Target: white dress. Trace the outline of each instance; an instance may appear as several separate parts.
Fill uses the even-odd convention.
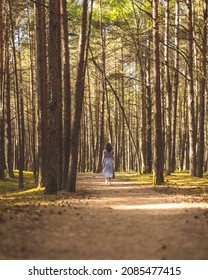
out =
[[[113,158],[114,152],[112,149],[109,153],[106,149],[103,152],[104,157],[103,166],[103,174],[105,178],[113,178],[114,169],[113,166]]]

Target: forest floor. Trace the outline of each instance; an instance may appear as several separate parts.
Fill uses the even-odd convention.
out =
[[[193,260],[208,259],[208,193],[205,187],[197,193],[195,188],[194,194],[182,188],[165,185],[160,187],[154,187],[150,183],[145,185],[138,180],[119,179],[115,179],[110,186],[105,185],[101,174],[86,173],[78,176],[77,192],[73,194],[64,193],[47,201],[39,196],[34,204],[23,202],[15,198],[16,204],[12,207],[6,206],[0,213],[0,259],[25,259],[90,260],[94,259],[101,260],[113,259],[122,260],[136,260],[171,259],[175,260],[182,259]]]

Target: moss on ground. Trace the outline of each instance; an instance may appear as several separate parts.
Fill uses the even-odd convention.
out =
[[[44,205],[42,206],[50,205],[54,206],[56,204],[61,204],[66,200],[82,199],[89,195],[85,190],[74,193],[70,193],[64,190],[59,191],[57,194],[48,195],[44,193],[45,188],[38,187],[35,179],[32,172],[24,172],[24,188],[19,190],[18,185],[18,171],[14,171],[14,178],[5,178],[4,180],[0,180],[0,212],[4,211],[5,209],[8,210],[12,208],[17,208],[31,206],[37,206]]]
[[[72,194],[65,191],[61,191],[54,195],[44,195],[44,188],[36,187],[36,183],[32,172],[24,172],[24,189],[18,189],[18,174],[17,170],[14,174],[14,178],[10,179],[7,178],[3,180],[0,180],[0,210],[8,209],[14,207],[19,207],[36,205],[45,205],[52,204],[57,201],[60,201],[61,199],[84,198],[85,196],[84,190],[76,194]],[[167,194],[198,195],[208,194],[208,174],[205,174],[203,178],[191,177],[188,172],[176,172],[169,176],[165,176],[165,183],[160,186],[153,186],[153,174],[144,174],[140,175],[136,172],[116,172],[116,179],[123,181],[127,181],[137,185],[148,185],[154,187],[154,190],[160,193]]]
[[[208,194],[208,174],[205,174],[203,178],[194,177],[189,175],[188,171],[179,172],[177,171],[173,173],[171,174],[173,175],[165,175],[164,178],[165,183],[159,186],[154,186],[156,191],[171,194],[177,193],[178,194],[187,195]],[[138,173],[134,172],[128,172],[124,173],[119,171],[116,175],[117,179],[125,181],[135,182],[138,185],[153,185],[153,175],[151,174],[145,174],[139,175]]]

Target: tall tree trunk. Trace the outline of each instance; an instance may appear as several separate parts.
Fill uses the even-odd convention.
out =
[[[69,167],[69,173],[68,188],[70,192],[75,192],[76,188],[77,165],[78,163],[78,143],[80,132],[81,118],[83,106],[84,94],[85,75],[86,65],[86,47],[87,39],[86,41],[87,29],[87,16],[88,4],[88,0],[83,0],[82,5],[82,13],[81,30],[79,48],[79,55],[77,73],[75,89],[75,113],[74,115],[71,136],[71,151]]]
[[[16,51],[15,46],[14,28],[13,25],[13,17],[11,5],[11,0],[8,0],[9,8],[9,14],[11,27],[12,41],[13,60],[14,62],[14,72],[15,84],[16,102],[17,118],[18,138],[18,159],[19,179],[19,188],[23,188],[24,187],[23,172],[24,159],[23,154],[23,143],[22,134],[21,119],[20,100],[19,82],[18,80]]]
[[[186,143],[188,143],[188,129],[187,125],[188,121],[188,114],[187,95],[187,80],[186,78],[183,91],[184,93],[183,98],[179,99],[178,107],[179,117],[178,115],[179,123],[179,149],[178,147],[179,153],[179,171],[181,171],[183,170],[185,165],[184,163],[185,159]]]
[[[39,107],[38,136],[38,159],[39,163],[38,186],[45,186],[46,184],[47,157],[48,148],[47,145],[47,140],[48,118],[48,102],[47,79],[47,71],[46,38],[46,34],[45,25],[46,27],[45,18],[45,0],[37,0],[36,3],[36,29],[37,51],[37,78],[38,100]]]
[[[106,91],[107,89],[105,75],[106,62],[105,53],[106,46],[105,37],[105,28],[103,23],[102,14],[102,0],[100,0],[100,4],[99,2],[100,8],[100,31],[101,51],[101,61],[102,73],[101,71],[102,77],[102,91],[101,106],[101,110],[100,129],[99,150],[98,159],[98,163],[97,172],[101,172],[102,168],[102,153],[104,146],[104,129],[105,109],[105,98],[107,94]]]
[[[92,171],[95,172],[96,172],[96,157],[95,140],[94,130],[93,119],[92,107],[91,94],[92,96],[91,92],[90,79],[90,75],[89,68],[87,68],[88,87],[88,91],[89,95],[88,97],[89,101],[89,122],[91,134],[91,139],[90,144],[91,142],[91,147],[92,161]]]
[[[61,188],[62,174],[62,113],[62,102],[61,79],[61,66],[60,61],[61,57],[60,40],[60,0],[49,0],[49,29],[48,56],[49,68],[50,90],[49,107],[48,134],[48,148],[47,155],[46,190],[47,193],[55,193]]]
[[[63,38],[63,44],[64,66],[64,117],[63,138],[63,187],[66,188],[67,186],[68,171],[69,167],[70,147],[70,142],[71,122],[71,84],[70,79],[71,81],[70,72],[70,64],[69,59],[70,61],[69,53],[68,30],[68,26],[67,9],[66,4],[67,4],[66,0],[61,0],[61,18]]]
[[[192,0],[188,0],[187,2],[188,8],[188,82],[188,97],[189,119],[189,139],[190,143],[189,150],[189,158],[190,162],[189,167],[190,171],[190,175],[195,176],[196,174],[196,133],[195,128],[196,130],[195,123],[195,110],[194,89],[193,68],[193,14],[192,10],[193,6],[193,2]]]
[[[204,156],[204,131],[205,111],[205,100],[207,73],[207,62],[206,58],[207,54],[207,29],[208,9],[208,1],[204,0],[204,12],[203,10],[204,18],[203,34],[202,57],[202,73],[200,83],[199,104],[200,107],[199,112],[199,130],[198,151],[198,160],[197,171],[197,175],[199,178],[203,177]]]
[[[165,68],[166,88],[166,101],[167,99],[166,106],[167,109],[166,114],[166,174],[169,175],[171,174],[171,161],[172,141],[172,123],[171,125],[172,117],[172,89],[170,77],[169,58],[169,34],[170,14],[170,1],[168,0],[166,1],[165,24],[165,37],[164,44],[165,44],[164,48]]]
[[[18,51],[19,67],[20,67],[19,72],[19,85],[20,83],[19,91],[19,95],[20,101],[19,99],[20,109],[20,119],[21,135],[22,145],[21,143],[22,149],[21,149],[22,151],[21,159],[22,163],[22,168],[24,171],[25,165],[25,125],[24,108],[24,104],[23,91],[22,87],[23,83],[22,70],[22,60],[20,51]],[[17,39],[20,40],[20,38]]]
[[[33,45],[35,45],[34,34],[31,29],[31,23],[30,21],[28,29],[29,35],[29,39],[30,59],[30,66],[31,64],[30,71],[30,91],[32,110],[32,135],[31,139],[32,143],[32,152],[33,170],[33,174],[34,178],[37,178],[37,136],[38,136],[36,132],[37,130],[37,95],[35,89],[35,80],[34,53],[35,49],[34,51]],[[30,17],[30,13],[28,8],[28,17]]]
[[[3,89],[3,24],[2,5],[2,0],[0,0],[0,179],[3,179],[4,177],[4,170],[5,164],[4,159],[5,161],[4,150],[4,110],[3,110],[4,108],[3,103],[4,105]]]
[[[154,70],[153,68],[154,74],[153,72],[154,78],[154,92],[155,96],[154,101],[154,183],[158,184],[159,185],[163,183],[164,181],[163,168],[164,170],[163,163],[164,159],[163,150],[163,140],[161,116],[161,103],[160,80],[160,63],[159,40],[159,26],[158,19],[159,21],[158,14],[158,0],[154,0],[152,1],[153,21],[153,56]]]
[[[10,75],[9,66],[10,56],[8,51],[7,55],[6,68],[6,125],[7,143],[7,160],[8,176],[9,178],[13,178],[14,177],[13,168],[13,158],[12,145],[13,147],[12,139],[12,135],[11,116],[11,105],[10,86]]]
[[[121,121],[120,120],[121,126],[121,156],[122,162],[121,160],[122,167],[121,171],[126,171],[126,158],[125,143],[126,145],[125,136],[125,121],[124,116],[121,112],[121,117],[120,115]],[[125,93],[124,76],[123,77],[124,69],[124,48],[123,43],[124,41],[122,37],[121,42],[121,74],[122,72],[121,81],[121,99],[122,105],[124,108],[125,104]],[[120,157],[118,156],[115,158],[120,159]],[[115,128],[117,129],[117,122]]]
[[[82,134],[80,136],[80,156],[81,154],[80,159],[80,170],[83,174],[86,170],[86,155],[87,157],[86,150],[86,129],[87,131],[86,122],[86,111],[84,106],[83,111],[81,125]]]
[[[121,146],[122,164],[122,171],[126,172],[126,159],[125,142],[125,121],[124,116],[125,115],[121,114]],[[125,95],[124,78],[124,53],[123,40],[122,38],[121,55],[121,74],[122,72],[121,81],[121,85],[122,103],[123,108],[125,105]]]
[[[146,72],[146,92],[147,102],[146,100],[147,108],[147,173],[151,173],[152,171],[152,104],[151,85],[150,79],[151,75],[151,59],[149,54],[147,61]],[[150,41],[149,38],[147,42],[148,50],[149,52],[150,46]]]
[[[179,84],[179,71],[178,73],[179,67],[179,0],[176,0],[175,3],[175,44],[174,63],[174,81],[173,86],[174,84],[173,103],[173,113],[172,126],[173,124],[172,131],[172,145],[171,166],[171,170],[173,173],[176,167],[176,135],[177,115],[178,96]]]
[[[140,50],[138,47],[137,54],[137,58],[139,62],[140,72],[141,81],[142,101],[141,99],[142,105],[142,114],[141,121],[142,125],[141,130],[141,147],[142,165],[142,169],[143,173],[147,173],[148,172],[147,159],[147,103],[146,105],[147,100],[145,82],[145,75],[143,62],[141,52],[140,54]]]

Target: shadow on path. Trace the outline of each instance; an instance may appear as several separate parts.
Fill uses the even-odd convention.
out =
[[[115,259],[119,260],[132,259],[136,260],[169,259],[208,259],[208,212],[207,205],[198,198],[173,194],[169,195],[157,193],[152,186],[131,182],[122,182],[115,179],[110,186],[105,185],[101,174],[94,174],[88,173],[78,175],[77,190],[77,195],[57,202],[52,206],[40,206],[31,213],[25,212],[21,215],[17,215],[12,225],[15,230],[13,234],[13,242],[18,246],[12,247],[6,237],[1,247],[0,257],[4,259],[99,259]],[[10,228],[5,226],[5,231],[9,232]],[[40,215],[35,215],[38,210]],[[23,218],[26,223],[22,224]]]

